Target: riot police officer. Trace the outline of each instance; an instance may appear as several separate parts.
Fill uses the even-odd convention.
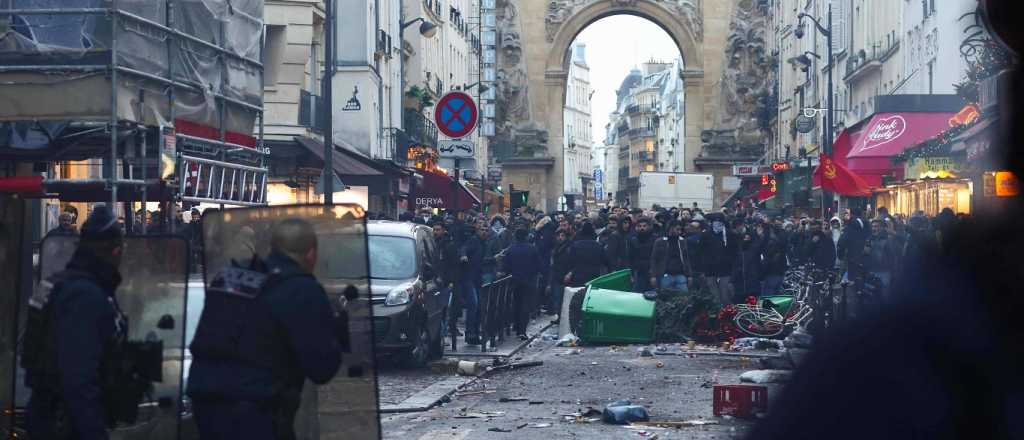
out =
[[[303,382],[307,378],[317,384],[324,384],[334,377],[341,364],[340,334],[344,332],[344,320],[338,319],[322,287],[312,274],[317,260],[317,240],[313,226],[307,220],[293,218],[280,221],[271,231],[271,251],[264,261],[268,276],[253,295],[223,295],[208,289],[203,312],[190,348],[193,356],[187,392],[192,401],[197,425],[202,439],[294,439],[293,424],[299,405]]]
[[[123,248],[122,231],[109,207],[97,205],[82,226],[79,243],[66,269],[43,281],[29,302],[29,320],[25,336],[22,364],[26,371],[26,385],[33,390],[28,405],[27,426],[31,439],[71,438],[91,440],[108,438],[107,426],[112,416],[105,405],[111,393],[104,385],[103,366],[109,363],[109,356],[126,337],[126,322],[114,295],[121,278],[118,270]],[[61,423],[61,414],[67,414],[66,423]]]

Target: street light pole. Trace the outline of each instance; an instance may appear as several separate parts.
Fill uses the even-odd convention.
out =
[[[335,16],[334,0],[325,0],[325,17],[324,32],[326,41],[325,46],[324,78],[322,84],[323,129],[324,161],[322,177],[323,181],[324,205],[333,205],[334,182],[333,157],[333,88],[332,84],[335,65]]]
[[[802,26],[802,20],[806,18],[813,22],[818,31],[826,37],[827,51],[827,67],[828,71],[827,84],[827,100],[826,119],[824,131],[824,144],[821,150],[830,157],[833,153],[834,133],[833,134],[834,120],[834,95],[833,72],[834,68],[833,47],[832,18],[832,7],[830,2],[827,11],[826,27],[822,26],[817,19],[812,16],[802,12],[798,16],[799,23],[798,27],[797,38],[802,38],[803,34],[800,29]],[[832,193],[823,190],[822,199],[822,212],[823,216],[827,216],[828,212],[831,208],[833,196]]]

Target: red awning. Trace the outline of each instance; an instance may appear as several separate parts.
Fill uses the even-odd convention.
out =
[[[868,176],[877,177],[879,186],[881,175],[894,174],[901,179],[903,167],[892,164],[890,158],[900,153],[905,149],[935,136],[949,127],[949,119],[956,114],[951,112],[908,113],[879,113],[874,115],[861,131],[851,138],[852,148],[846,156],[846,164],[848,168],[867,180],[874,180]],[[874,182],[867,182],[877,187]]]
[[[422,208],[437,208],[457,211],[470,209],[481,203],[477,196],[468,190],[465,186],[446,175],[430,172],[421,172],[422,183],[418,184],[414,191],[412,196],[417,209]]]
[[[825,191],[836,193],[841,195],[859,197],[865,197],[871,194],[869,184],[856,174],[852,172],[842,165],[834,161],[827,155],[821,153],[819,161],[820,163],[813,175],[813,184],[820,187]]]
[[[44,193],[42,176],[16,176],[12,177],[0,177],[0,192],[21,194],[28,196],[36,196]]]

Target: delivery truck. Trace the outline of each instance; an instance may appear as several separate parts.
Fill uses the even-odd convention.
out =
[[[680,206],[690,208],[695,202],[698,207],[705,211],[710,211],[714,209],[714,177],[709,174],[700,174],[669,172],[642,172],[640,175],[639,202],[638,208],[648,209],[655,205],[667,208]]]

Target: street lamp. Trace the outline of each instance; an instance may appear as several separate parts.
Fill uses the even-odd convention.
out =
[[[804,35],[804,18],[810,20],[821,34],[826,37],[827,53],[826,57],[828,73],[827,86],[827,95],[826,126],[824,131],[825,141],[822,149],[825,154],[831,156],[833,152],[834,98],[833,72],[834,68],[832,22],[832,8],[830,3],[827,10],[827,19],[826,26],[822,26],[815,17],[802,12],[798,16],[798,24],[794,32],[795,36],[800,40]],[[823,216],[827,215],[827,210],[831,208],[832,202],[832,194],[823,190],[822,210]],[[801,57],[807,58],[806,52]]]
[[[409,21],[401,24],[400,37],[404,34],[404,29],[408,27],[417,22],[421,22],[419,29],[419,33],[423,36],[427,38],[431,38],[437,33],[438,27],[437,25],[421,17]]]

